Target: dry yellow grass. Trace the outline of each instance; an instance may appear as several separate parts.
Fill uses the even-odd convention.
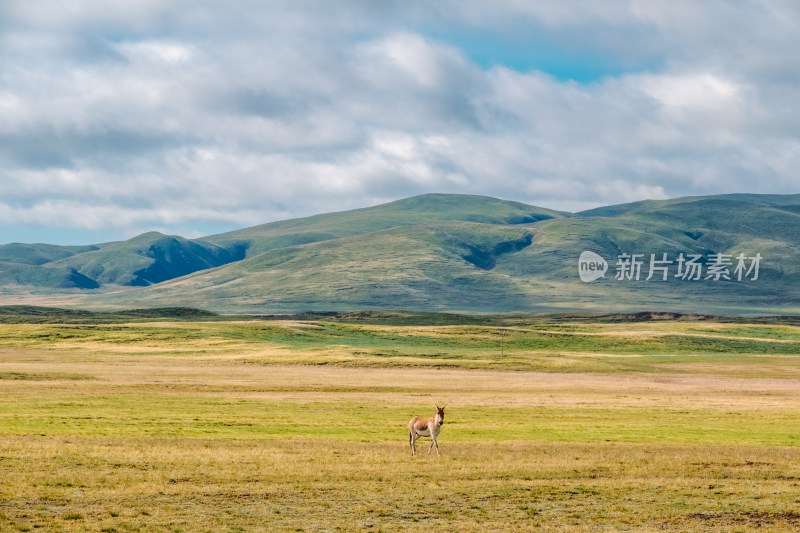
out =
[[[157,340],[184,325],[132,325],[81,340],[71,337],[24,345],[46,330],[25,326],[14,333],[16,346],[0,351],[0,531],[430,531],[797,531],[800,525],[800,386],[794,357],[775,356],[744,365],[735,358],[671,363],[660,372],[504,372],[450,368],[354,368],[349,366],[288,364],[318,356],[325,362],[355,357],[350,345],[293,347],[198,335],[190,339]],[[429,416],[435,403],[448,403],[440,444],[443,457],[420,455],[410,458],[405,425],[413,414]],[[572,352],[570,357],[592,359],[597,354]],[[190,326],[191,335],[207,326]]]
[[[412,460],[401,443],[314,440],[148,439],[101,437],[20,437],[1,440],[7,478],[3,489],[1,527],[72,531],[429,531],[498,531],[521,530],[568,531],[626,530],[655,531],[745,531],[763,528],[769,531],[796,531],[800,517],[797,511],[798,454],[794,450],[741,447],[713,447],[556,443],[448,443],[441,459],[424,455]]]

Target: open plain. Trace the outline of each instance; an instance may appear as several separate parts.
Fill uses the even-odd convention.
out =
[[[800,327],[791,324],[677,320],[612,323],[532,318],[501,323],[436,325],[312,320],[181,321],[0,324],[0,530],[7,531],[501,531],[797,531],[800,523]],[[442,456],[427,455],[428,438],[418,442],[418,457],[410,457],[406,424],[413,415],[432,416],[435,403],[447,403],[445,424],[439,438]]]

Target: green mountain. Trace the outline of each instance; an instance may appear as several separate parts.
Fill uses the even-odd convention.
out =
[[[191,306],[221,312],[251,313],[375,309],[449,310],[490,312],[575,310],[600,311],[661,310],[716,313],[800,313],[800,195],[726,195],[637,202],[570,214],[481,196],[430,194],[372,207],[271,223],[194,240],[148,232],[128,241],[64,250],[33,244],[31,249],[0,247],[1,283],[16,287],[16,293],[57,294],[60,302],[90,308]],[[608,263],[605,275],[588,283],[580,279],[577,260],[585,250],[599,255]],[[67,273],[82,277],[71,280],[63,277]]]
[[[0,262],[30,265],[41,265],[78,254],[84,252],[97,250],[99,246],[63,246],[44,244],[35,244],[12,243],[0,246]]]
[[[57,289],[96,289],[100,286],[96,281],[81,274],[73,269],[67,268],[52,268],[45,266],[0,262],[0,286],[19,286],[42,287]]]
[[[223,267],[170,281],[137,292],[136,299],[140,306],[163,305],[155,302],[179,300],[185,305],[204,308],[213,300],[215,310],[256,312],[313,309],[317,310],[395,308],[432,309],[502,309],[512,302],[514,282],[506,276],[493,273],[497,264],[531,243],[533,235],[529,228],[468,222],[442,222],[442,223],[400,227],[306,244],[272,249]],[[122,306],[129,295],[122,293],[105,300]],[[516,307],[524,306],[524,300],[513,301]]]
[[[149,232],[126,241],[107,244],[98,249],[77,254],[48,264],[53,266],[70,268],[101,284],[113,284],[133,286],[144,286],[161,282],[198,271],[222,265],[235,260],[234,256],[226,250],[210,243],[199,241],[191,241],[178,236],[169,236],[156,232]]]
[[[473,195],[427,194],[372,207],[276,222],[203,238],[204,242],[212,243],[228,250],[239,258],[250,257],[269,250],[318,242],[356,235],[368,234],[387,229],[414,226],[432,225],[443,222],[457,221],[504,225],[521,225],[569,215],[565,213],[514,202]]]

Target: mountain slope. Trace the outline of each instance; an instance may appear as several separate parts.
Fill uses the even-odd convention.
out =
[[[60,291],[61,302],[69,299],[83,307],[110,308],[191,306],[220,312],[255,313],[318,310],[397,309],[472,311],[546,311],[561,310],[614,311],[651,310],[716,313],[800,313],[800,195],[726,195],[639,202],[587,211],[573,215],[491,198],[460,195],[424,195],[374,207],[272,223],[195,240],[149,233],[121,243],[107,243],[85,251],[45,249],[17,253],[33,263],[64,252],[72,255],[37,265],[14,264],[0,282]],[[600,255],[608,266],[605,275],[587,284],[578,276],[578,257],[586,250]],[[624,258],[636,254],[641,269],[637,279],[624,275]],[[699,277],[680,276],[686,258],[692,257]],[[749,273],[739,280],[734,270],[739,256]],[[708,275],[716,269],[727,272],[723,277]],[[759,268],[757,277],[752,269],[757,255]],[[649,271],[661,259],[666,266]]]
[[[25,286],[54,289],[95,289],[99,287],[98,283],[74,270],[69,268],[51,268],[44,266],[15,263],[0,262],[0,286]]]
[[[692,205],[696,206],[709,201],[743,205],[749,204],[754,206],[769,207],[774,207],[792,211],[800,207],[800,194],[786,195],[764,194],[724,194],[722,195],[691,197],[683,197],[665,200],[646,200],[635,202],[601,207],[580,212],[574,215],[579,217],[593,216],[614,217],[626,214],[665,211],[671,210],[682,205]]]
[[[355,235],[360,235],[395,227],[420,225],[451,221],[477,222],[491,224],[512,225],[527,224],[549,219],[570,216],[570,214],[515,202],[480,196],[444,194],[427,194],[371,207],[271,223],[203,238],[204,242],[218,245],[240,258],[249,257],[271,249],[306,244]]]
[[[14,243],[0,247],[0,262],[37,265],[77,272],[86,279],[76,280],[76,287],[147,286],[230,263],[270,250],[375,232],[384,229],[445,221],[473,221],[514,225],[559,217],[566,214],[519,203],[478,196],[430,194],[372,207],[272,223],[193,240],[151,232],[140,235],[126,241],[78,247]],[[26,276],[16,267],[13,274],[6,277],[8,284],[29,285],[45,289],[63,288],[70,285],[58,280],[49,271],[47,276],[33,273]],[[492,262],[492,258],[475,249],[474,261]]]
[[[724,203],[725,218],[719,219],[719,211],[704,211],[699,207],[721,207],[718,202],[695,204],[696,210],[679,206],[646,214],[631,214],[614,217],[580,217],[546,222],[536,228],[536,237],[531,246],[503,262],[497,269],[534,288],[546,281],[552,282],[547,300],[565,307],[597,310],[640,309],[676,310],[690,312],[740,313],[762,309],[771,312],[797,312],[800,308],[800,254],[800,220],[797,215],[770,207]],[[583,283],[578,276],[578,258],[585,249],[597,253],[609,263],[605,276],[591,283]],[[733,273],[738,253],[751,257],[759,254],[763,257],[757,280],[738,281]],[[616,279],[621,254],[641,254],[641,279]],[[697,280],[679,279],[677,261],[681,254],[699,256],[703,275]],[[714,254],[722,254],[732,263],[728,269],[730,280],[707,278]],[[659,270],[648,280],[651,256],[658,262],[664,255],[671,261],[666,281]]]
[[[235,260],[233,255],[218,246],[200,241],[192,241],[176,236],[169,236],[156,232],[149,232],[126,241],[107,244],[99,249],[78,254],[50,263],[51,266],[70,268],[101,284],[110,284],[142,286],[158,283],[197,271],[219,266]]]
[[[35,244],[12,243],[0,246],[0,262],[33,265],[41,265],[81,253],[99,249],[99,245],[79,246],[63,246],[44,244]]]
[[[706,197],[642,203],[612,216],[553,217],[524,224],[510,224],[500,215],[489,223],[459,222],[431,222],[270,250],[210,271],[200,272],[137,292],[135,305],[164,305],[175,302],[202,307],[213,302],[217,310],[282,311],[391,308],[469,310],[640,309],[653,308],[701,312],[713,309],[736,313],[751,308],[780,310],[792,308],[800,302],[800,267],[797,261],[800,244],[800,215],[793,210],[793,198],[742,198],[738,195],[730,197]],[[675,279],[675,265],[667,280],[647,279],[647,263],[640,280],[615,280],[614,260],[624,253],[641,255],[644,261],[667,254],[673,261],[681,254],[701,256],[704,270],[714,253],[728,254],[731,260],[739,253],[764,255],[758,281],[750,282]],[[583,250],[591,250],[604,256],[611,265],[606,277],[588,285],[577,277],[577,259]],[[131,295],[116,295],[119,304]]]
[[[226,311],[241,310],[256,312],[311,308],[325,310],[338,309],[343,305],[349,308],[414,308],[447,309],[449,305],[472,308],[484,306],[499,309],[510,302],[515,282],[506,276],[493,276],[491,272],[498,261],[530,245],[533,236],[527,228],[460,222],[447,222],[433,225],[399,227],[360,235],[270,250],[235,263],[137,291],[135,298],[139,305],[149,306],[176,299],[201,308],[213,299],[217,309]],[[106,298],[105,302],[121,302],[130,298],[129,294],[121,293]],[[518,306],[523,302],[511,302]]]

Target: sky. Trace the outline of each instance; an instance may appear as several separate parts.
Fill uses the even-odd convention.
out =
[[[800,4],[794,0],[605,0],[387,1],[139,0],[3,0],[0,4],[0,242],[84,244],[126,239],[150,229],[192,238],[283,219],[368,206],[428,192],[479,194],[569,211],[639,200],[737,192],[800,193]]]

